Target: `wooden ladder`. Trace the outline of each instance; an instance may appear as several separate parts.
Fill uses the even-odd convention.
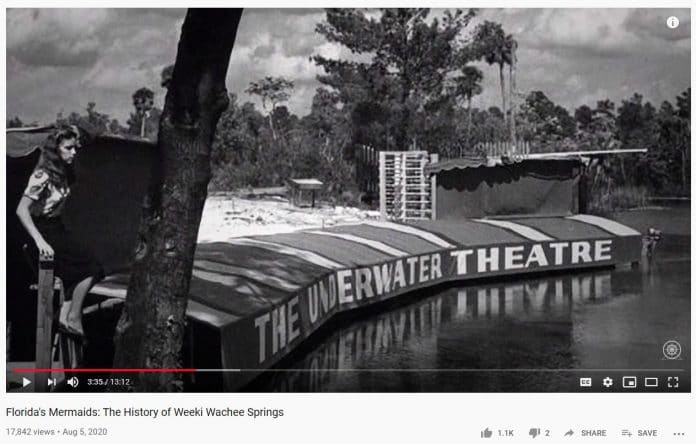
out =
[[[54,276],[54,261],[39,257],[38,269],[31,268],[37,271],[38,279],[37,283],[30,286],[31,290],[37,291],[37,316],[36,333],[35,368],[48,369],[52,368],[53,358],[59,351],[62,363],[64,369],[77,368],[82,361],[83,355],[82,344],[69,336],[61,333],[57,328],[58,318],[54,313],[54,298],[58,293],[59,308],[63,305],[65,298],[65,290],[61,279]],[[45,378],[42,373],[37,373],[34,382],[34,392],[47,392],[49,387],[48,380],[53,377],[51,372]],[[23,245],[23,249],[32,266],[32,261],[29,257],[27,245]]]

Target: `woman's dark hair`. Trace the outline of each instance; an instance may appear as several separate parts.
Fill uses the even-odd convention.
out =
[[[68,164],[63,161],[60,155],[59,148],[61,142],[65,140],[76,139],[79,147],[80,135],[77,126],[59,125],[46,140],[41,150],[41,155],[37,165],[37,169],[41,169],[47,172],[51,180],[56,184],[62,186],[68,186],[73,184],[75,180],[74,168],[72,164]]]

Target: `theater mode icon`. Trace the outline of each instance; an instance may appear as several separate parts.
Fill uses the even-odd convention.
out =
[[[644,380],[644,386],[647,387],[658,387],[659,383],[659,381],[657,377],[645,377]]]

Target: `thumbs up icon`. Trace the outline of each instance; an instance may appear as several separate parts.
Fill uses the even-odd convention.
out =
[[[492,431],[489,430],[489,428],[487,428],[482,431],[481,432],[481,437],[484,438],[490,438],[492,435]]]

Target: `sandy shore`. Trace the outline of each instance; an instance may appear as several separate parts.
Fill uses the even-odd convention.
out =
[[[375,211],[368,211],[350,207],[332,206],[322,203],[318,203],[316,208],[299,208],[291,205],[287,199],[279,197],[270,197],[255,199],[225,196],[212,196],[207,199],[204,209],[198,236],[198,242],[210,242],[223,241],[229,238],[256,235],[291,232],[302,229],[327,227],[344,224],[355,224],[367,219],[378,219],[379,213]]]

